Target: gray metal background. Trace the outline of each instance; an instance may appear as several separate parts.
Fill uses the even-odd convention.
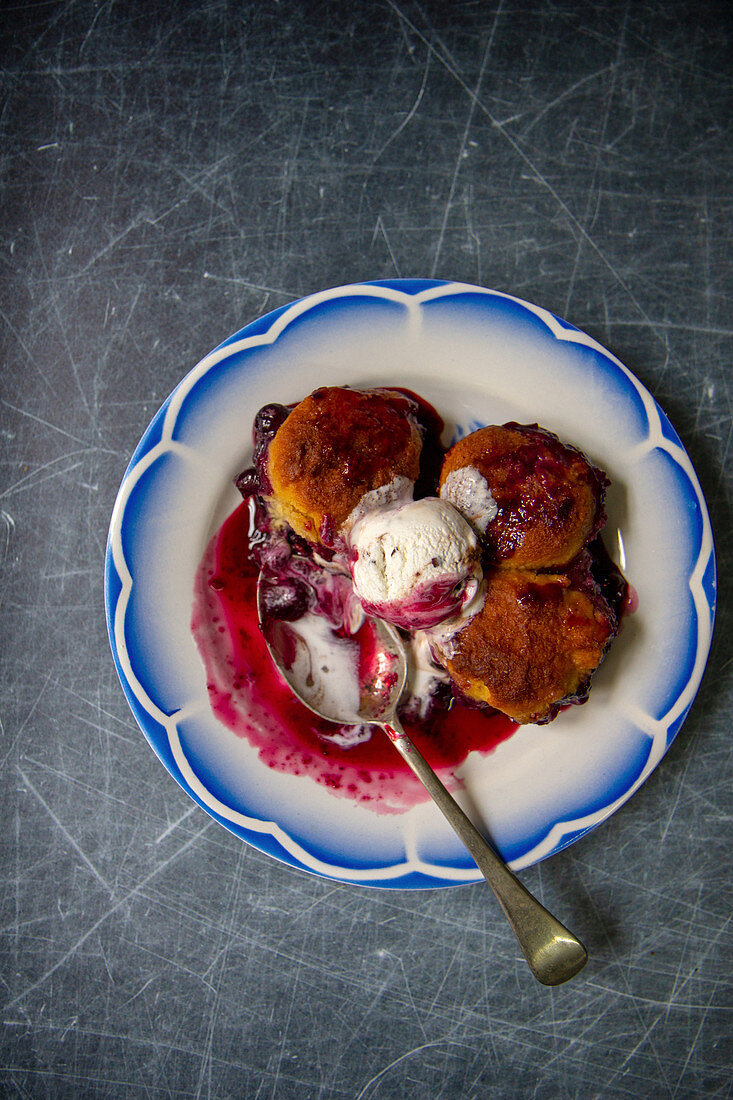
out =
[[[525,881],[589,944],[592,960],[582,977],[555,992],[537,986],[485,887],[421,893],[368,891],[296,873],[246,847],[195,807],[156,761],[128,711],[107,647],[102,596],[103,555],[109,514],[128,458],[152,415],[180,377],[222,338],[263,312],[314,290],[353,280],[397,276],[457,278],[512,292],[548,307],[600,339],[637,373],[667,411],[695,461],[711,509],[723,579],[731,565],[727,459],[730,448],[730,20],[725,4],[526,2],[227,3],[63,2],[3,4],[0,209],[2,673],[0,1090],[21,1097],[443,1098],[729,1096],[730,843],[731,656],[724,605],[706,678],[688,721],[661,768],[611,821],[558,857],[524,874]]]

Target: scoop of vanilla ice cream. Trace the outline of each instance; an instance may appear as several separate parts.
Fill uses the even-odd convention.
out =
[[[395,507],[374,510],[357,521],[350,534],[351,570],[355,591],[367,611],[406,629],[428,629],[458,614],[463,606],[474,598],[482,578],[477,537],[471,526],[449,502],[435,498],[425,498]]]

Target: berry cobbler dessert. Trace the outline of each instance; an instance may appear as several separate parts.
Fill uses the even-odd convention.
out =
[[[436,410],[412,392],[396,388],[322,387],[292,406],[266,405],[254,418],[254,463],[235,480],[243,501],[210,543],[197,572],[192,629],[205,665],[211,706],[223,723],[254,746],[264,763],[288,774],[307,775],[336,793],[383,812],[399,812],[428,797],[388,741],[369,726],[339,726],[319,718],[294,697],[271,661],[265,640],[276,631],[311,662],[315,677],[327,674],[333,691],[350,691],[357,675],[358,640],[370,617],[382,618],[400,629],[408,655],[408,681],[399,709],[405,729],[446,783],[456,785],[456,771],[471,751],[489,752],[521,724],[552,722],[565,707],[587,700],[592,678],[617,633],[628,585],[603,549],[604,501],[608,478],[581,453],[538,425],[503,424],[480,428],[445,449],[441,444],[443,424]],[[259,582],[261,621],[256,607]]]

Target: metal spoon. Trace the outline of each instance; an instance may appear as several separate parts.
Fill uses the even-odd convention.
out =
[[[435,802],[468,850],[493,891],[511,926],[533,974],[543,985],[554,986],[566,982],[581,970],[589,958],[586,949],[522,884],[489,845],[447,790],[402,728],[395,711],[405,685],[407,665],[404,647],[398,632],[387,622],[369,617],[365,625],[368,632],[369,673],[359,687],[358,701],[349,701],[340,693],[331,691],[321,670],[311,662],[295,624],[270,619],[263,613],[262,586],[258,584],[258,612],[266,643],[274,663],[295,695],[310,709],[324,719],[344,724],[372,723],[381,727]]]

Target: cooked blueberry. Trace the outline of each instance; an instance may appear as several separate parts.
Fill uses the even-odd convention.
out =
[[[311,588],[296,578],[288,579],[272,584],[262,584],[261,597],[264,610],[268,617],[284,621],[293,621],[301,617],[308,611],[311,604]]]

